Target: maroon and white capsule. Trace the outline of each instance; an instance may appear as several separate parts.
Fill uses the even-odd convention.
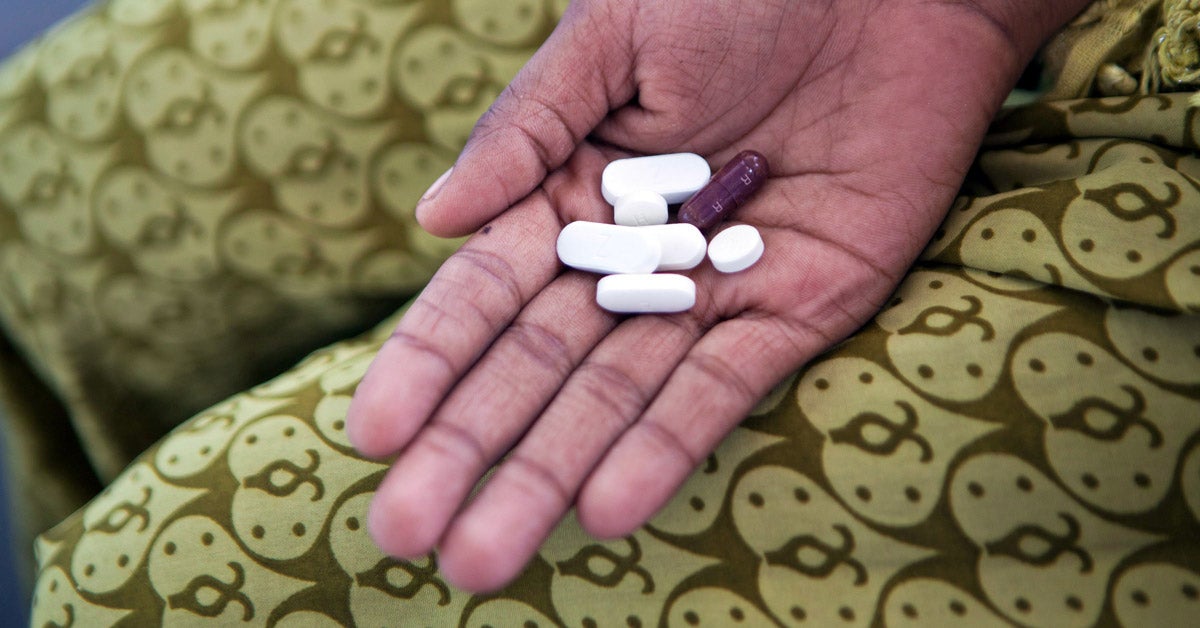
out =
[[[679,220],[693,225],[702,230],[707,230],[727,218],[749,200],[765,183],[769,175],[769,166],[765,157],[756,151],[748,150],[739,153],[716,173],[705,186],[683,204],[678,214]]]

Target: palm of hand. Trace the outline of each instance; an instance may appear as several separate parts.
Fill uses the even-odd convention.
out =
[[[647,3],[646,8],[571,7],[564,24],[481,123],[448,182],[421,218],[430,230],[449,235],[490,223],[445,264],[384,347],[358,390],[348,421],[353,440],[365,454],[384,455],[403,450],[374,499],[370,520],[373,537],[390,554],[414,558],[440,544],[443,573],[465,589],[493,589],[513,578],[572,504],[585,528],[601,537],[629,533],[659,509],[691,470],[775,382],[873,316],[941,219],[1019,59],[1014,50],[1005,63],[970,58],[971,39],[1000,37],[969,13],[905,10],[895,3],[864,17],[844,14],[850,2],[815,8],[789,2],[746,9],[735,3],[714,3],[702,17],[676,15],[683,3]],[[600,172],[608,160],[640,153],[699,151],[718,165],[744,148],[755,148],[771,159],[772,180],[736,218],[763,232],[767,253],[757,266],[739,275],[723,276],[706,264],[688,274],[697,282],[698,306],[685,314],[620,319],[594,306],[595,277],[561,269],[553,248],[559,229],[572,220],[611,221],[611,210],[599,195]],[[463,507],[478,478],[501,456],[507,457],[480,493]],[[929,90],[969,94],[969,103],[929,102]],[[598,62],[596,45],[614,52]],[[946,31],[952,17],[962,29]]]

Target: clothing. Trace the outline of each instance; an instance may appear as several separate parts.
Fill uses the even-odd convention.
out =
[[[33,624],[472,625],[705,625],[974,623],[1180,625],[1200,611],[1200,191],[1195,114],[1186,92],[1031,103],[1001,114],[946,221],[887,307],[862,330],[782,383],[706,462],[653,522],[625,540],[598,544],[566,520],[514,584],[497,595],[472,596],[445,585],[433,561],[397,562],[382,555],[366,537],[365,508],[387,465],[357,457],[343,434],[349,395],[398,315],[379,321],[411,296],[455,245],[425,236],[411,214],[419,194],[451,163],[475,120],[549,32],[565,5],[485,2],[128,2],[113,0],[70,22],[5,64],[0,72],[0,314],[9,343],[0,353],[11,447],[4,457],[11,477],[21,478],[30,523],[40,536]]]

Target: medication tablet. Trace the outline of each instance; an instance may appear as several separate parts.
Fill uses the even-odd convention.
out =
[[[617,200],[624,195],[641,191],[652,191],[658,193],[670,204],[682,203],[703,187],[710,180],[711,170],[704,158],[692,153],[676,153],[616,160],[609,163],[602,173],[602,194],[609,203],[615,205]]]
[[[764,252],[764,244],[758,231],[751,225],[742,224],[731,227],[722,231],[716,235],[708,245],[708,256],[714,267],[719,271],[725,273],[734,273],[747,269],[758,261]]]
[[[569,223],[560,233],[556,245],[559,259],[566,265],[581,270],[604,274],[627,273],[649,273],[656,269],[661,259],[661,246],[656,238],[641,232],[641,228],[582,221]]]
[[[601,307],[609,311],[619,313],[674,313],[689,310],[695,303],[695,283],[685,276],[674,274],[624,274],[603,277],[597,284],[596,300]]]
[[[695,267],[703,261],[708,246],[708,242],[701,231],[692,225],[684,223],[677,223],[644,227],[639,229],[657,239],[662,250],[662,254],[657,270],[662,271],[687,270]]]
[[[708,230],[735,212],[751,198],[763,185],[769,177],[769,166],[765,157],[756,151],[747,150],[741,152],[715,174],[707,185],[687,201],[679,210],[678,217],[680,221],[692,224],[703,230]]]
[[[668,222],[668,202],[657,192],[646,190],[642,190],[623,195],[617,199],[614,208],[614,222],[619,225],[636,226],[662,225]]]

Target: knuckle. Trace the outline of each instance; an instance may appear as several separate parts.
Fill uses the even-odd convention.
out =
[[[516,348],[553,373],[560,379],[565,379],[569,373],[574,361],[568,346],[561,336],[541,324],[517,320],[510,328],[508,334],[510,340]]]
[[[535,459],[519,453],[513,453],[504,463],[509,478],[527,486],[531,492],[552,498],[557,506],[565,508],[571,503],[575,491],[568,488],[564,480],[559,477],[552,469]]]
[[[682,437],[668,427],[654,421],[646,421],[639,424],[647,438],[653,441],[655,445],[669,454],[673,454],[676,458],[685,464],[687,469],[696,469],[705,457],[705,455],[694,452],[688,447]]]
[[[484,280],[491,291],[507,301],[508,308],[513,311],[525,302],[525,297],[517,278],[517,274],[511,263],[496,253],[475,248],[464,247],[448,260],[444,268],[443,281],[448,280],[452,285],[478,288],[480,279]],[[477,299],[461,299],[464,306],[469,306]]]
[[[640,415],[648,400],[649,394],[641,388],[633,377],[617,367],[597,362],[583,364],[577,371],[578,383],[585,398],[608,411],[592,415],[619,422],[623,428],[628,427]]]
[[[570,117],[558,103],[534,93],[515,90],[511,93],[518,104],[516,108],[520,115],[512,116],[511,125],[526,140],[540,162],[548,171],[561,164],[574,149],[582,135],[573,128]]]
[[[492,460],[486,447],[476,436],[466,429],[457,425],[443,421],[436,421],[429,424],[426,428],[422,439],[426,446],[440,454],[456,462],[465,464],[474,469],[481,469],[487,466]]]
[[[758,395],[742,373],[740,369],[735,368],[728,360],[720,356],[711,354],[696,354],[689,359],[690,365],[708,379],[716,384],[725,388],[742,401],[751,401],[756,400]]]
[[[488,138],[508,127],[509,120],[520,117],[515,105],[520,104],[520,98],[513,83],[509,83],[500,92],[494,100],[477,120],[472,131],[472,141]]]
[[[514,140],[528,147],[537,163],[548,171],[557,167],[568,157],[582,138],[584,134],[575,130],[568,115],[558,103],[510,84],[477,121],[473,134],[473,140],[493,142],[510,147]]]
[[[427,357],[439,367],[450,373],[455,372],[454,362],[446,351],[441,347],[418,335],[399,329],[391,334],[388,341],[400,345],[409,351]]]

